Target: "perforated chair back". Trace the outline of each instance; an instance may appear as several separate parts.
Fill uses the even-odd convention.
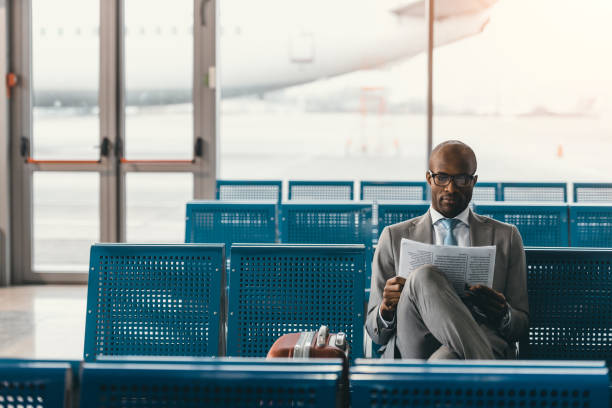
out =
[[[567,185],[564,183],[501,183],[500,192],[500,200],[508,202],[512,201],[531,202],[567,202]]]
[[[486,202],[499,201],[501,200],[500,193],[500,187],[498,183],[490,182],[477,182],[473,189],[472,200],[474,202]]]
[[[612,203],[612,183],[573,183],[573,198],[574,202],[583,203]]]
[[[367,246],[372,246],[372,203],[356,203],[352,202],[332,203],[312,202],[308,203],[282,203],[281,238],[283,243],[330,244],[363,244]]]
[[[290,180],[288,186],[289,191],[288,196],[288,200],[325,201],[334,201],[338,200],[343,201],[354,199],[354,181],[302,181]]]
[[[606,360],[608,364],[612,364],[612,274],[612,250],[582,249],[533,249],[526,249],[527,267],[527,282],[530,310],[530,321],[529,338],[522,341],[519,348],[521,358],[538,359],[562,359]]]
[[[612,203],[605,205],[581,204],[573,204],[569,206],[570,222],[570,242],[572,247],[601,247],[608,248],[612,247]]]
[[[462,365],[452,366],[421,364],[409,364],[390,361],[386,364],[374,365],[356,365],[350,368],[351,398],[351,407],[356,408],[386,407],[384,408],[404,407],[594,407],[606,408],[609,402],[608,387],[608,369],[600,367],[509,367],[503,362],[498,368],[494,365],[485,366],[466,362]]]
[[[569,232],[568,209],[567,205],[520,204],[500,203],[490,203],[486,204],[476,204],[474,207],[475,212],[481,215],[487,216],[502,222],[513,224],[518,228],[525,246],[538,246],[565,247],[569,246]]]
[[[396,203],[382,201],[378,203],[378,235],[379,237],[385,227],[398,223],[423,215],[429,210],[430,202]]]
[[[282,199],[282,181],[278,180],[217,180],[216,187],[216,199],[227,201],[275,201],[280,203]]]
[[[394,201],[398,200],[403,201],[418,201],[427,199],[427,182],[411,182],[391,181],[387,182],[383,181],[362,181],[360,184],[360,200],[377,201]]]
[[[70,407],[72,387],[72,372],[69,362],[46,362],[27,360],[1,359],[0,364],[0,406],[7,408],[27,407],[36,408],[49,408]]]
[[[185,243],[225,243],[228,249],[231,244],[237,242],[262,243],[273,243],[277,241],[277,202],[234,202],[212,201],[195,201],[187,203],[186,209],[186,226]]]
[[[222,359],[222,361],[166,363],[84,363],[83,370],[81,408],[126,407],[174,407],[189,408],[212,407],[238,408],[255,407],[336,407],[339,401],[340,384],[342,379],[342,366],[339,361],[328,362],[324,365],[290,361],[278,362],[257,361],[249,364],[235,364]]]
[[[287,333],[318,330],[321,325],[327,325],[331,332],[345,332],[350,343],[353,357],[363,356],[363,345],[365,262],[365,247],[361,245],[288,245],[281,244],[264,246],[256,245],[233,245],[231,251],[231,264],[229,292],[228,333],[227,355],[264,357],[276,339]]]
[[[212,356],[223,355],[224,341],[223,330],[225,303],[225,265],[224,244],[136,245],[131,244],[96,244],[91,248],[87,304],[84,357],[86,361],[92,361],[101,356],[125,355],[154,356]]]

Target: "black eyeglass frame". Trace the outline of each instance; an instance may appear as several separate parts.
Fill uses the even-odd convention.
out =
[[[461,188],[468,187],[474,180],[476,175],[475,173],[471,174],[465,174],[451,175],[444,173],[433,173],[430,169],[428,171],[435,185],[442,187],[448,186],[451,182],[455,182],[455,186]],[[449,179],[447,183],[443,184],[438,183],[437,179],[440,175],[447,176]],[[467,182],[463,185],[457,184],[454,180],[459,177],[465,177]]]

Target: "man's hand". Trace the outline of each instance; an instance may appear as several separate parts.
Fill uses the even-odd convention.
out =
[[[380,308],[380,313],[384,320],[389,321],[393,320],[393,319],[400,296],[405,283],[405,278],[398,276],[396,276],[387,280],[383,292],[383,297]]]
[[[483,285],[478,284],[469,287],[465,294],[469,300],[485,314],[489,323],[496,328],[500,326],[503,319],[507,312],[507,305],[505,297],[503,294],[493,289]]]

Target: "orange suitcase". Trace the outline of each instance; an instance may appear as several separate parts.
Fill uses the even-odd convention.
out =
[[[329,333],[328,326],[321,326],[318,331],[314,331],[297,333],[291,333],[284,335],[277,339],[268,352],[267,358],[288,358],[297,359],[320,358],[338,358],[342,359],[343,365],[343,373],[341,382],[338,385],[338,398],[336,402],[336,407],[349,408],[349,403],[348,392],[349,388],[348,379],[348,367],[350,347],[346,339],[345,333]]]
[[[347,364],[350,352],[350,347],[346,339],[345,333],[329,333],[328,326],[321,326],[319,330],[315,332],[314,331],[297,333],[291,333],[281,336],[272,346],[267,354],[267,358],[277,358],[281,357],[298,359],[307,358],[340,358]]]

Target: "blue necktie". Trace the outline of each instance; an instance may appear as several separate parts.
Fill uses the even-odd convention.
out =
[[[447,232],[446,236],[445,236],[443,244],[446,245],[456,246],[457,242],[453,234],[453,231],[455,227],[460,221],[454,218],[450,219],[444,218],[440,220]]]

